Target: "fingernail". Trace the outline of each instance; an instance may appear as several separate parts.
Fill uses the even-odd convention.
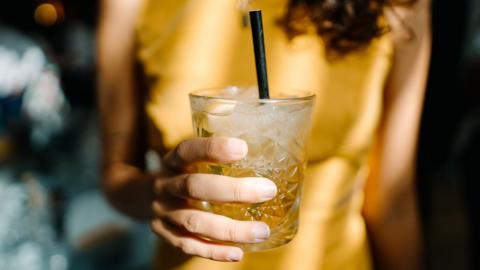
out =
[[[263,201],[270,200],[274,198],[277,192],[277,188],[275,184],[272,181],[268,180],[266,181],[262,181],[262,183],[258,183],[256,186],[256,191],[260,197],[261,200]]]
[[[253,226],[252,231],[253,234],[256,242],[260,242],[264,241],[268,239],[270,234],[270,230],[268,226],[266,224],[262,224],[260,223]]]
[[[230,251],[228,255],[228,259],[231,261],[240,261],[242,258],[242,253],[238,251]]]
[[[248,151],[248,147],[245,141],[241,140],[242,139],[230,138],[227,142],[228,150],[231,154],[240,157],[244,157],[247,155]]]

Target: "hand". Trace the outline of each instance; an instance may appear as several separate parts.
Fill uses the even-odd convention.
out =
[[[220,243],[216,241],[223,241],[237,243],[258,243],[268,239],[270,232],[268,225],[262,222],[246,221],[240,221],[196,209],[188,204],[188,199],[217,202],[256,203],[267,201],[275,197],[277,190],[276,185],[268,179],[252,177],[244,178],[234,178],[220,175],[202,174],[185,174],[185,168],[197,161],[207,161],[225,163],[243,159],[248,151],[247,143],[239,139],[213,137],[211,138],[200,138],[184,141],[164,157],[164,164],[174,172],[156,179],[154,186],[156,198],[153,204],[153,216],[152,227],[153,231],[174,246],[181,249],[184,253],[219,261],[241,261],[244,252],[238,247]],[[213,239],[210,241],[204,238]]]

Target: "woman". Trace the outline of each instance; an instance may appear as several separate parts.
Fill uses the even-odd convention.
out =
[[[419,269],[420,237],[414,186],[414,163],[416,140],[430,54],[429,2],[425,0],[412,1],[354,0],[341,1],[257,0],[252,1],[218,0],[147,0],[141,5],[136,1],[103,0],[99,34],[99,100],[104,147],[103,168],[103,187],[112,204],[125,214],[151,222],[153,231],[166,241],[160,241],[156,265],[160,269],[370,269],[375,262],[380,269]],[[243,19],[247,4],[263,10],[271,88],[316,89],[317,102],[310,146],[310,161],[305,180],[299,231],[295,239],[287,245],[270,251],[245,254],[239,248],[204,240],[203,235],[211,239],[238,242],[263,241],[269,237],[269,229],[264,223],[236,221],[194,209],[187,205],[185,198],[221,201],[259,202],[273,197],[276,191],[270,181],[258,181],[255,189],[245,181],[210,175],[184,174],[184,168],[194,161],[205,160],[228,162],[243,158],[248,150],[244,142],[235,138],[189,139],[191,132],[188,92],[195,89],[221,85],[255,85],[254,64],[250,32]],[[162,169],[156,173],[146,172],[144,158],[147,149],[152,149],[163,157]]]

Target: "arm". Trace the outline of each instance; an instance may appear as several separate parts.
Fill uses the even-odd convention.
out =
[[[142,172],[145,146],[142,122],[142,95],[135,78],[134,27],[141,1],[117,0],[103,0],[101,4],[101,13],[97,38],[98,66],[98,101],[103,149],[102,170],[102,186],[110,202],[123,213],[139,219],[145,219],[149,217],[151,212],[152,188],[152,177]]]
[[[367,183],[364,210],[364,214],[371,241],[371,245],[377,269],[405,269],[412,270],[421,268],[421,244],[420,225],[415,188],[415,161],[418,132],[429,66],[431,49],[430,6],[429,1],[421,0],[413,6],[393,7],[395,14],[390,10],[387,14],[392,30],[395,49],[394,65],[386,88],[384,112],[372,158],[372,171],[371,176]],[[400,22],[405,21],[414,32],[414,38],[410,40],[408,30]]]
[[[246,143],[240,139],[226,138],[193,139],[184,141],[163,157],[163,170],[154,176],[143,171],[143,162],[145,150],[143,118],[143,93],[137,86],[135,75],[135,57],[134,28],[139,0],[103,0],[98,38],[98,97],[101,125],[103,149],[102,184],[105,193],[110,202],[120,211],[132,217],[150,221],[153,232],[185,253],[220,261],[240,261],[244,253],[239,247],[224,243],[258,243],[268,239],[270,231],[266,223],[251,221],[240,221],[196,209],[188,203],[192,200],[224,202],[257,203],[272,199],[276,195],[277,189],[274,183],[268,179],[252,177],[234,179],[225,176],[204,174],[187,174],[185,169],[193,163],[201,161],[222,162],[231,162],[243,159],[248,151]]]

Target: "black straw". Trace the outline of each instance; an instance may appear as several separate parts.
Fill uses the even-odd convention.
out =
[[[253,40],[256,66],[257,78],[259,90],[259,95],[260,99],[269,99],[269,93],[267,73],[266,59],[264,39],[263,30],[262,18],[262,14],[260,10],[249,11]]]

